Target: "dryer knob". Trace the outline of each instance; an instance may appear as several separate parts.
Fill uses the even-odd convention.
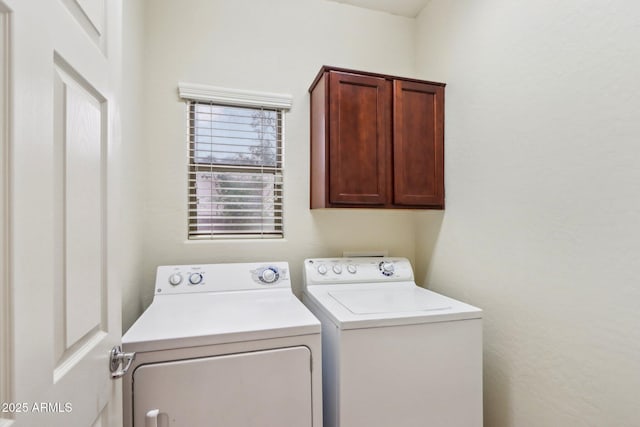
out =
[[[328,271],[328,270],[326,266],[327,265],[321,264],[317,266],[317,272],[322,275],[325,275]]]
[[[335,274],[341,274],[342,272],[342,266],[339,264],[335,264],[332,268],[332,269]]]
[[[182,281],[182,275],[179,273],[174,273],[169,276],[168,281],[171,285],[175,286],[179,285]]]
[[[259,278],[261,282],[269,284],[274,283],[279,277],[279,273],[276,267],[268,267],[261,272]]]
[[[395,268],[394,264],[392,262],[384,261],[379,264],[379,267],[384,276],[389,276],[393,275]]]
[[[203,279],[203,275],[200,273],[191,273],[189,277],[189,283],[193,285],[196,285],[201,283]]]
[[[347,267],[347,271],[352,274],[355,274],[357,271],[357,266],[354,264],[349,264]]]

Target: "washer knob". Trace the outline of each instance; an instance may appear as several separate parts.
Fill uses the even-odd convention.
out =
[[[357,266],[354,264],[349,264],[347,267],[347,271],[352,274],[355,274],[357,271]]]
[[[379,264],[379,267],[384,276],[389,276],[393,275],[395,268],[393,262],[384,261]]]
[[[181,283],[183,278],[181,274],[179,273],[174,273],[169,276],[168,281],[171,285],[176,286],[180,284]]]
[[[337,264],[333,265],[332,269],[335,274],[341,274],[342,272],[342,266],[340,264]]]
[[[203,279],[203,275],[200,273],[191,273],[189,277],[189,283],[192,285],[196,285],[201,283]]]
[[[260,281],[261,281],[268,284],[273,283],[279,278],[279,273],[276,267],[268,267],[261,272],[259,276]]]
[[[328,270],[326,266],[327,265],[321,264],[317,266],[317,272],[322,275],[325,275],[328,271]]]

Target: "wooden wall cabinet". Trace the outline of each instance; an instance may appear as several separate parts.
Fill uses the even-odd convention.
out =
[[[444,208],[444,84],[324,66],[309,89],[311,99],[311,208],[367,207],[374,208]]]

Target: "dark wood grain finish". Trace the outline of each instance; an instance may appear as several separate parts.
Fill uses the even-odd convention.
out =
[[[444,209],[444,84],[333,67],[323,66],[310,88],[311,98],[311,208],[423,208]]]
[[[444,135],[443,130],[444,88],[430,84],[395,80],[394,85],[394,135],[393,139],[394,159],[394,205],[442,207],[444,203]]]
[[[330,78],[329,133],[329,147],[330,179],[329,200],[331,204],[353,204],[384,205],[387,201],[387,186],[388,164],[387,149],[389,145],[390,127],[390,102],[391,86],[389,81],[381,78],[355,75],[332,71],[328,74]]]
[[[328,168],[326,136],[328,135],[328,123],[327,116],[329,111],[328,100],[329,79],[323,75],[318,82],[315,90],[311,92],[310,120],[311,128],[310,136],[311,140],[310,154],[311,158],[310,167],[311,174],[310,185],[310,208],[324,208],[328,199],[328,176],[326,172]]]

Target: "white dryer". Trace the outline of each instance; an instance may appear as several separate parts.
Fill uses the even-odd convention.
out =
[[[406,258],[325,258],[304,260],[305,288],[302,300],[321,321],[323,345],[323,394],[325,427],[479,427],[483,425],[482,394],[482,313],[480,309],[416,286],[411,265]]]
[[[158,267],[153,302],[123,337],[123,351],[135,353],[135,359],[123,377],[124,427],[167,426],[187,427],[216,426],[253,427],[292,426],[322,427],[320,323],[292,293],[288,264],[284,262],[254,263],[164,266]]]

